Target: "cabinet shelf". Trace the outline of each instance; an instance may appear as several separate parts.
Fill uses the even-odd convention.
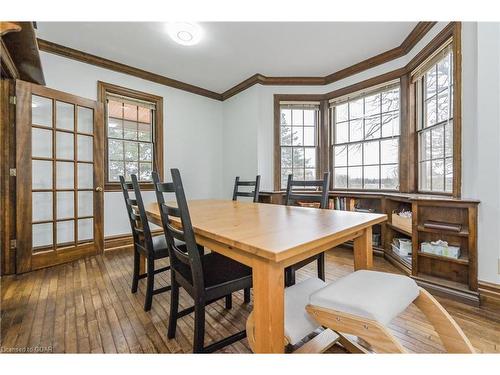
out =
[[[393,230],[410,237],[412,236],[412,233],[409,232],[401,228],[395,226],[391,223],[390,222],[386,222],[386,225]]]
[[[446,261],[460,264],[467,265],[469,264],[469,260],[468,257],[463,257],[462,255],[459,259],[434,254],[418,251],[418,256],[420,257],[424,257],[441,260],[442,261]]]
[[[450,236],[468,237],[470,235],[469,234],[468,230],[462,230],[458,232],[450,230],[441,229],[427,228],[422,225],[419,225],[417,229],[418,229],[419,232],[432,233],[439,233],[444,234]]]

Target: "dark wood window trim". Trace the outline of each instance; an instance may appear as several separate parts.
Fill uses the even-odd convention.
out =
[[[461,61],[461,22],[451,22],[430,41],[406,66],[334,91],[323,94],[274,94],[274,187],[275,191],[280,191],[280,146],[279,141],[280,109],[280,101],[321,101],[320,112],[318,174],[327,171],[332,172],[332,159],[330,143],[330,121],[327,101],[362,90],[396,79],[400,79],[400,187],[399,191],[403,193],[413,193],[418,192],[418,147],[415,115],[416,108],[414,88],[411,82],[411,73],[448,40],[453,37],[452,47],[454,58],[453,71],[454,87],[453,116],[454,120],[453,149],[453,194],[436,192],[428,193],[434,195],[452,196],[459,199],[461,195]],[[413,150],[413,152],[403,152],[403,150]],[[385,192],[382,190],[374,190],[378,192]],[[333,188],[333,177],[331,183]]]
[[[139,100],[154,103],[156,106],[154,124],[154,133],[153,170],[159,173],[162,180],[164,171],[163,148],[163,98],[159,96],[99,81],[98,82],[98,100],[102,105],[104,109],[103,114],[103,122],[105,130],[105,142],[107,145],[107,123],[106,119],[107,115],[106,98],[108,93],[128,97]],[[108,175],[108,153],[106,145],[103,150],[105,163],[104,167],[105,181],[105,191],[117,191],[121,189],[118,182],[108,182],[107,173]],[[140,185],[142,190],[153,190],[153,183],[141,183]]]

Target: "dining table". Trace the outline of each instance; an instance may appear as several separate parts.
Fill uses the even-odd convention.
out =
[[[221,254],[252,268],[253,286],[253,313],[255,324],[255,353],[283,353],[285,348],[284,325],[284,268],[331,249],[353,239],[354,270],[371,269],[373,262],[372,235],[372,226],[384,222],[387,218],[386,214],[366,213],[327,209],[322,209],[240,201],[208,199],[210,200],[188,200],[188,207],[197,243],[213,251]],[[146,208],[149,220],[153,223],[161,226],[161,218],[157,203],[150,203]],[[181,225],[179,219],[171,217],[173,225]]]

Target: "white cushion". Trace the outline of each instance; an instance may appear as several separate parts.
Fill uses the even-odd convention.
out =
[[[380,323],[386,325],[395,317],[407,308],[419,295],[419,288],[413,279],[401,275],[365,270],[360,270],[340,279],[317,291],[311,295],[309,300],[310,304],[378,321]]]
[[[313,319],[309,315],[305,309],[305,307],[309,302],[309,298],[310,294],[324,287],[327,283],[317,278],[310,278],[285,289],[285,335],[290,344],[294,345],[315,330],[321,326]]]

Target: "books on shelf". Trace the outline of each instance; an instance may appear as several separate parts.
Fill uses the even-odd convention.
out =
[[[333,200],[333,209],[338,210],[347,210],[347,198],[345,197],[335,197]]]
[[[433,221],[429,220],[424,222],[424,228],[428,228],[433,229],[450,231],[459,232],[461,231],[462,227],[460,224],[447,223],[443,222]]]

